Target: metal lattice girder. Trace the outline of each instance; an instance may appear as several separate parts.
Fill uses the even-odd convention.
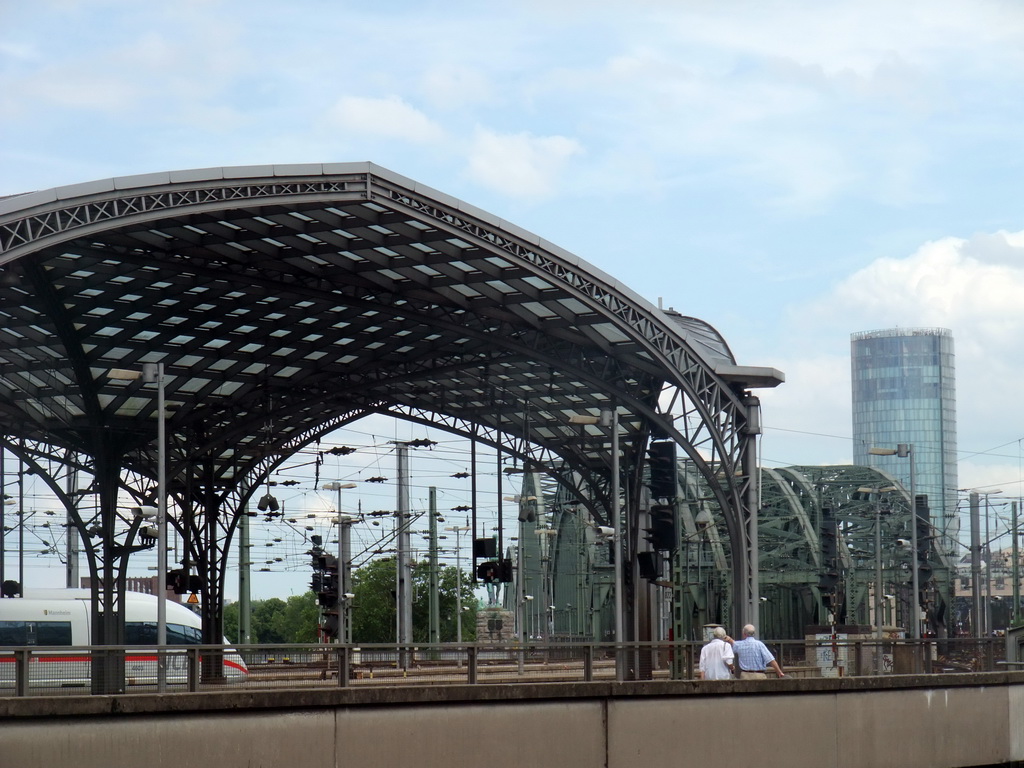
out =
[[[866,604],[869,586],[873,589],[877,574],[875,538],[877,523],[881,548],[879,552],[885,584],[905,583],[905,610],[910,611],[909,570],[913,555],[904,543],[910,539],[911,514],[908,493],[895,478],[881,470],[855,465],[803,466],[763,470],[761,524],[762,582],[815,593],[821,620],[827,613],[816,584],[828,567],[823,558],[822,530],[823,508],[831,509],[837,532],[837,566],[842,575],[848,611],[865,618],[870,613]],[[929,588],[941,604],[950,601],[948,574],[951,568],[942,553],[928,546],[928,564],[934,574]],[[886,489],[884,494],[863,493],[861,489]],[[790,632],[797,636],[800,628],[791,626]]]
[[[683,453],[703,472],[727,515],[731,542],[746,553],[736,568],[737,592],[750,592],[754,486],[750,388],[779,384],[777,370],[738,366],[721,336],[700,320],[662,311],[576,257],[494,216],[369,163],[197,170],[109,180],[0,199],[0,434],[48,443],[147,478],[155,478],[155,398],[142,382],[109,379],[108,370],[162,362],[168,404],[169,476],[180,524],[217,595],[222,585],[224,553],[241,503],[283,456],[341,423],[371,412],[415,417],[467,434],[490,429],[494,440],[523,436],[515,451],[529,460],[563,459],[567,477],[580,477],[592,488],[598,510],[609,508],[611,439],[605,430],[569,426],[569,415],[617,409],[624,473],[635,496],[651,425],[675,438]]]

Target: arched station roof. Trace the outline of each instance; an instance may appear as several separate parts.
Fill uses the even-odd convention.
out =
[[[111,369],[140,370],[147,362],[164,365],[171,491],[185,468],[203,464],[204,484],[237,494],[240,477],[258,483],[284,456],[337,427],[371,412],[390,414],[497,443],[504,434],[510,451],[542,466],[556,459],[592,485],[609,474],[611,442],[604,427],[569,425],[569,416],[617,409],[626,471],[638,478],[651,425],[677,439],[683,453],[708,474],[724,506],[742,506],[737,474],[747,416],[744,394],[752,387],[777,385],[783,376],[771,368],[738,366],[721,335],[705,322],[659,309],[595,267],[507,221],[369,162],[201,169],[104,180],[0,199],[0,437],[23,455],[61,449],[87,466],[113,434],[127,471],[154,478],[156,397],[144,382],[111,378]]]
[[[319,430],[334,416],[357,410],[432,412],[497,426],[499,418],[510,423],[509,433],[529,433],[554,448],[573,435],[564,425],[570,413],[603,407],[617,394],[626,410],[652,409],[673,363],[728,375],[736,365],[721,335],[703,321],[665,314],[599,270],[505,221],[369,163],[212,169],[114,179],[7,198],[0,203],[0,266],[3,270],[0,395],[6,434],[78,446],[84,428],[138,424],[134,417],[152,417],[156,400],[139,385],[107,378],[107,371],[163,361],[174,428],[198,427],[207,436],[206,450],[230,455],[262,440],[271,420],[275,445]],[[637,433],[640,423],[624,419],[626,428]]]

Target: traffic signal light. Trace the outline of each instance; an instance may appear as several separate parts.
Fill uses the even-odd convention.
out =
[[[336,639],[339,635],[339,616],[337,610],[325,611],[324,617],[324,621],[322,626],[324,635],[328,639]]]
[[[325,606],[333,605],[336,601],[336,591],[335,578],[332,572],[328,571],[317,574],[320,578],[320,588],[317,592],[318,604]]]
[[[649,486],[652,498],[667,498],[671,499],[676,497],[677,476],[676,445],[673,441],[652,442],[648,450],[650,475]]]
[[[638,566],[641,577],[650,581],[655,581],[661,577],[661,560],[658,552],[645,551],[637,553]]]
[[[673,551],[676,547],[679,539],[677,525],[677,520],[674,505],[653,505],[650,510],[651,527],[646,529],[650,534],[646,537],[655,550],[666,551]]]
[[[838,567],[838,522],[831,507],[823,507],[821,511],[821,525],[819,531],[820,545],[824,570],[819,576],[818,588],[827,593],[834,593],[838,585],[840,578]]]
[[[513,564],[511,559],[502,559],[499,564],[499,577],[501,582],[510,583],[513,581]]]
[[[334,570],[332,571],[337,572],[337,559],[335,556],[322,552],[314,552],[312,559],[312,564],[313,570],[322,572]]]
[[[497,557],[497,540],[493,537],[483,537],[481,538],[475,538],[473,542],[473,557],[476,559],[487,559]]]
[[[500,582],[500,571],[499,564],[495,561],[489,561],[478,564],[476,574],[478,579],[486,584],[491,584]]]
[[[819,530],[821,551],[824,562],[830,566],[834,566],[838,553],[837,547],[838,541],[838,524],[833,511],[832,507],[823,507],[821,511],[821,526]]]
[[[0,597],[5,598],[11,598],[21,595],[21,587],[19,582],[14,580],[4,580],[0,586]]]
[[[833,592],[837,587],[839,580],[839,573],[834,570],[828,570],[819,575],[819,589],[826,592]]]
[[[185,594],[188,590],[188,577],[186,572],[182,569],[167,571],[166,578],[165,589],[173,590],[174,594]]]
[[[317,596],[317,601],[321,608],[332,608],[337,605],[339,587],[338,572],[338,560],[335,556],[320,552],[313,552],[313,575],[310,586]]]

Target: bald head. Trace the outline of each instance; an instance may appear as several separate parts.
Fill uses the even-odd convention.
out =
[[[756,628],[753,624],[748,624],[743,627],[743,633],[744,637],[750,637],[756,635]]]

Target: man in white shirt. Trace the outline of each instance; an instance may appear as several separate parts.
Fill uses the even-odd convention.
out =
[[[699,678],[707,680],[716,680],[731,679],[734,660],[734,652],[732,646],[725,641],[726,633],[725,629],[721,627],[714,627],[713,632],[713,637],[702,649],[699,662]]]

